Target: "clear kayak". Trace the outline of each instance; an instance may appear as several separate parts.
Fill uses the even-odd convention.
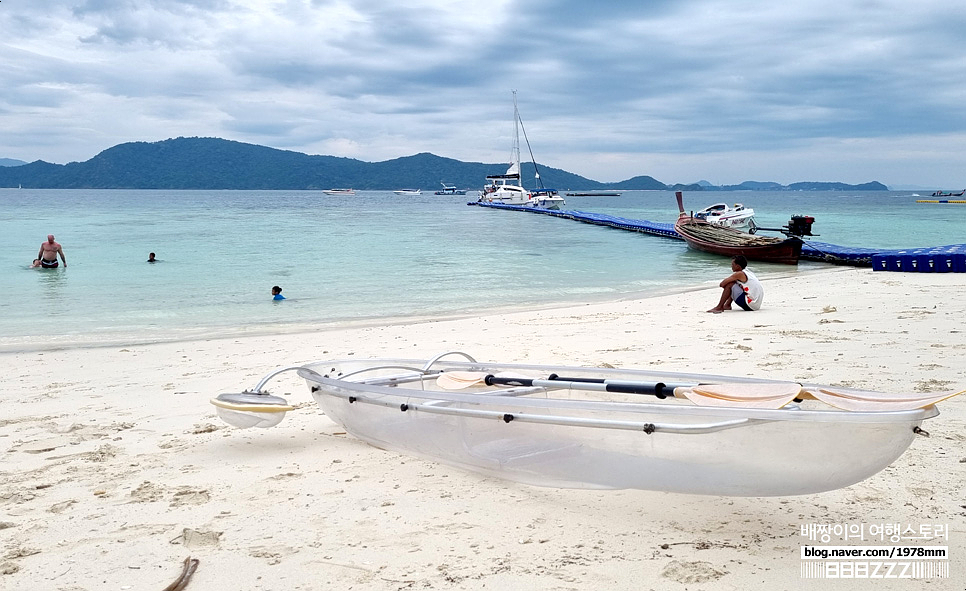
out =
[[[901,456],[921,430],[921,421],[939,415],[934,403],[954,394],[888,394],[771,380],[683,373],[479,362],[462,352],[448,352],[429,360],[391,359],[325,361],[275,370],[252,391],[220,395],[212,401],[222,419],[236,427],[273,426],[292,408],[285,400],[261,391],[270,378],[284,371],[297,371],[326,415],[352,435],[378,448],[425,458],[496,477],[539,486],[575,488],[634,489],[731,496],[778,496],[816,493],[846,487],[876,474]]]

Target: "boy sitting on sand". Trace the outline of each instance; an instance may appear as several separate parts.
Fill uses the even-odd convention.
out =
[[[723,290],[717,306],[706,311],[715,314],[732,309],[731,305],[732,301],[745,311],[752,311],[760,309],[763,297],[763,286],[753,272],[747,270],[747,259],[742,255],[737,255],[731,259],[733,273],[718,284]]]

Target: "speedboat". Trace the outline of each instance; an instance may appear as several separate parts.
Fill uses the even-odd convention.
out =
[[[458,189],[455,185],[448,185],[445,183],[441,183],[444,189],[435,191],[434,195],[465,195],[467,191]]]
[[[564,198],[560,196],[558,191],[551,189],[536,189],[529,192],[529,201],[526,205],[532,207],[554,210],[558,210],[567,203]]]
[[[754,210],[746,207],[740,203],[735,203],[733,208],[724,203],[716,203],[693,214],[693,218],[704,220],[711,224],[718,226],[739,228],[754,227]]]
[[[295,406],[263,389],[272,378],[286,371],[297,372],[326,416],[356,437],[380,449],[421,457],[487,475],[539,486],[576,488],[635,489],[728,496],[776,496],[808,494],[841,488],[869,478],[899,458],[922,431],[921,422],[938,415],[935,403],[962,392],[889,394],[820,385],[691,373],[481,362],[464,352],[448,351],[426,361],[409,359],[354,359],[323,361],[280,368],[266,375],[253,390],[221,394],[212,400],[220,417],[234,427],[273,427]]]
[[[354,189],[348,188],[334,188],[336,189],[323,190],[323,193],[330,195],[355,195]]]
[[[393,193],[399,195],[421,195],[421,189],[400,189],[398,190],[394,190]]]

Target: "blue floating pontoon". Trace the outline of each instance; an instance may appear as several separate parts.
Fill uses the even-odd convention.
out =
[[[834,264],[858,266],[870,266],[876,271],[929,272],[953,272],[966,273],[966,244],[902,250],[888,250],[859,247],[849,247],[808,240],[802,247],[801,258]],[[535,213],[618,229],[683,240],[674,228],[674,224],[631,219],[612,215],[572,210],[552,210],[523,206],[515,206],[484,202],[469,202],[468,205]]]
[[[872,256],[872,265],[874,270],[879,271],[926,272],[949,272],[966,273],[966,244],[960,244],[925,248],[881,251]]]

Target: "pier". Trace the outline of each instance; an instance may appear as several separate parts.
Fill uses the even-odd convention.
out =
[[[803,243],[801,258],[834,264],[871,267],[876,271],[917,272],[949,272],[966,273],[966,244],[960,244],[910,249],[880,249],[861,247],[849,247],[809,240]],[[481,202],[469,202],[467,205],[540,214],[591,224],[654,235],[683,241],[682,237],[675,231],[673,223],[656,222],[626,218],[604,214],[571,210],[551,210],[532,207],[507,205]]]

